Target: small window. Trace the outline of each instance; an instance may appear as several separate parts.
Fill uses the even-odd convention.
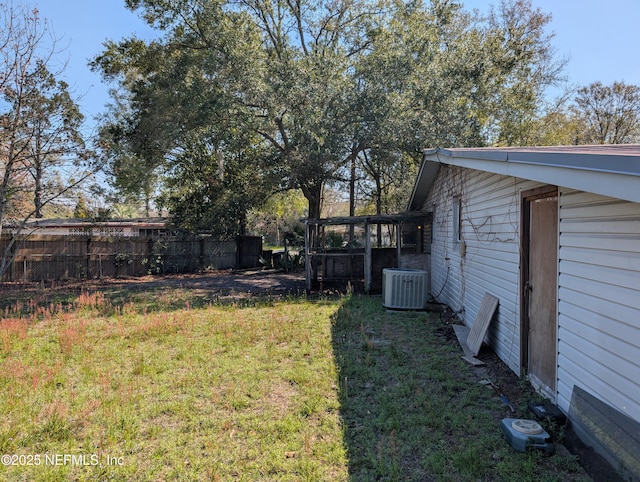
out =
[[[432,213],[430,225],[431,241],[432,243],[436,241],[436,231],[435,227],[436,211],[436,205],[434,204],[432,208],[432,210],[431,215]]]
[[[459,195],[453,197],[453,224],[452,239],[454,243],[461,242],[461,215],[462,207],[461,202],[461,198]]]

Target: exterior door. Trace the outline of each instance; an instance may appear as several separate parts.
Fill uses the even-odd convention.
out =
[[[557,352],[557,313],[558,243],[558,196],[556,187],[546,187],[523,194],[523,223],[522,252],[523,256],[522,283],[522,342],[521,351],[523,367],[534,383],[544,390],[549,390],[551,395],[555,394],[556,384]]]

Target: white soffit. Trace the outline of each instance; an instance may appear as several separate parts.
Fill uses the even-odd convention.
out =
[[[614,146],[593,146],[585,147],[577,146],[569,148],[531,148],[519,150],[514,148],[494,149],[481,148],[475,149],[437,149],[425,151],[424,156],[425,163],[448,164],[570,188],[640,203],[640,146],[623,146],[619,149]],[[416,182],[416,191],[420,183],[424,189],[424,182]]]

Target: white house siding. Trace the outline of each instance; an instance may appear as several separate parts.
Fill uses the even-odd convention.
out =
[[[440,301],[459,311],[459,315],[470,327],[476,318],[484,294],[488,292],[499,298],[497,322],[490,325],[487,341],[496,353],[515,373],[520,374],[519,242],[520,206],[521,191],[539,187],[539,183],[475,170],[443,165],[422,209],[434,213],[433,227],[435,234],[431,248],[431,293]],[[453,240],[454,196],[460,196],[462,206],[461,213],[461,242]],[[462,243],[466,248],[462,257],[460,247]]]
[[[640,419],[640,204],[572,190],[560,189],[560,220],[558,332],[558,405],[568,412],[574,385],[581,387],[636,420]]]
[[[636,420],[640,419],[640,204],[559,187],[558,365],[557,404],[568,412],[574,385],[579,386]],[[539,183],[474,170],[443,165],[422,209],[434,213],[433,225],[434,233],[431,249],[431,293],[440,301],[459,311],[465,323],[471,327],[478,312],[484,292],[489,292],[500,299],[497,322],[491,324],[487,340],[499,357],[517,374],[520,369],[520,287],[519,266],[520,202],[521,192],[538,187]],[[460,244],[453,240],[453,201],[458,194],[461,199],[461,243],[466,244],[466,253],[461,257]]]

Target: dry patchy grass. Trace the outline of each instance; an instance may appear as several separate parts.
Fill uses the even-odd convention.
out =
[[[73,309],[23,318],[5,318],[0,324],[1,353],[0,408],[5,415],[0,425],[0,453],[14,454],[39,465],[0,466],[0,478],[19,480],[338,480],[347,478],[330,333],[331,315],[337,310],[338,302],[293,301],[261,304],[251,307],[217,306],[140,314],[126,304],[118,308],[107,306],[102,295],[85,293],[73,302]],[[78,457],[55,465],[46,457],[66,454]]]
[[[4,305],[0,332],[0,454],[14,454],[16,465],[0,465],[0,479],[39,481],[76,480],[329,480],[462,481],[491,480],[589,480],[571,455],[514,452],[499,432],[499,418],[510,415],[495,395],[480,384],[468,366],[461,362],[459,347],[443,334],[443,322],[429,313],[387,313],[377,297],[347,297],[331,299],[247,300],[222,305],[189,297],[188,290],[155,289],[151,292],[138,292],[134,298],[107,292],[84,292],[63,300],[45,296]]]

